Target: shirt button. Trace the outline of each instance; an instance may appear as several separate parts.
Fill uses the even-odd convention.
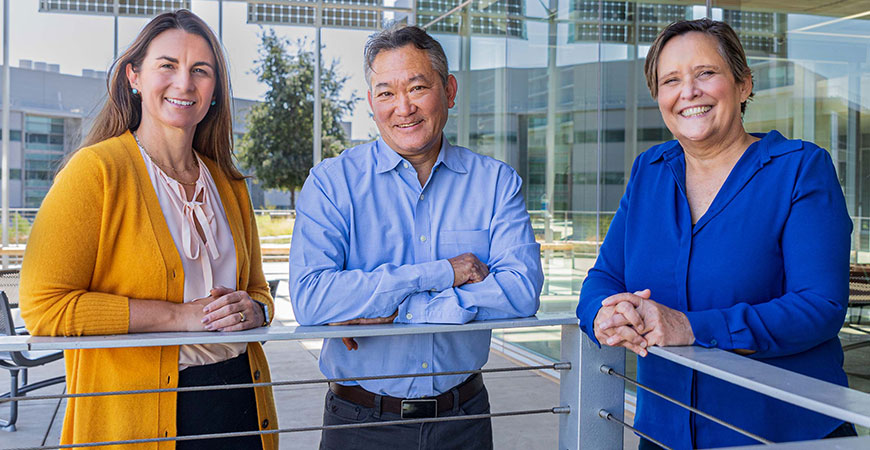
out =
[[[262,422],[262,428],[264,428],[264,429],[268,427],[269,423],[268,419],[264,419]]]
[[[421,242],[425,242],[426,240],[426,236],[422,235],[420,237]]]
[[[422,364],[422,368],[426,369],[427,367],[428,369],[428,364],[427,362],[423,362]]]
[[[254,373],[254,378],[255,380],[259,380],[260,378],[260,371],[258,370],[257,369]]]
[[[177,276],[176,271],[177,270],[173,269],[171,275],[172,279],[175,279]]]
[[[403,166],[403,167],[407,169],[408,167],[409,169],[409,165],[408,163],[404,163]]]
[[[411,313],[407,313],[406,315],[406,319],[410,320],[413,317]]]
[[[712,346],[716,346],[717,344],[717,340],[713,339],[710,342],[710,343]]]
[[[424,200],[424,194],[421,194],[419,198],[420,200]]]

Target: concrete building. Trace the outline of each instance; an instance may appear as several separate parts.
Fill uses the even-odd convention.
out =
[[[81,142],[106,99],[106,71],[84,69],[81,76],[60,73],[60,65],[28,60],[21,60],[18,67],[11,67],[10,128],[9,164],[10,169],[9,194],[11,208],[38,208],[49,189],[56,173],[64,158],[79,148]],[[255,208],[271,207],[285,209],[290,207],[290,195],[286,192],[261,189],[255,180],[250,180],[249,185]],[[246,132],[245,119],[248,110],[256,101],[244,99],[234,99],[234,134],[237,139]],[[350,136],[350,123],[343,123],[346,133]]]

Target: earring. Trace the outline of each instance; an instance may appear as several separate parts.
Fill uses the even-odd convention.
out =
[[[138,95],[139,93],[138,89],[134,88],[132,88],[132,94],[134,95]]]
[[[216,101],[214,100],[212,100],[211,103],[212,106],[216,105]]]

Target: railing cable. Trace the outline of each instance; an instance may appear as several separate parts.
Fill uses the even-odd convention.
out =
[[[651,393],[686,409],[707,419],[743,435],[766,445],[772,445],[776,443],[748,431],[742,429],[691,406],[636,381],[616,371],[612,368],[606,365],[602,365],[599,370],[603,373],[617,377],[635,386]]]
[[[611,413],[603,409],[598,412],[599,417],[609,421],[613,421],[634,432],[646,439],[661,447],[666,450],[673,450],[672,448],[667,446],[659,441],[642,432],[636,428],[628,424]]]
[[[553,364],[545,365],[497,368],[460,371],[451,371],[411,374],[380,375],[359,377],[333,378],[327,378],[239,384],[184,387],[100,392],[88,393],[41,395],[37,396],[28,395],[6,398],[0,398],[0,404],[15,401],[44,400],[70,398],[98,397],[103,396],[147,394],[226,390],[281,386],[290,386],[336,382],[361,381],[385,379],[412,378],[451,375],[514,372],[549,369],[554,370],[571,370],[571,364],[567,362],[558,362]]]
[[[110,441],[31,447],[10,448],[5,450],[42,450],[95,447],[114,445],[126,445],[173,441],[183,441],[199,439],[214,439],[298,432],[362,428],[398,425],[457,421],[541,414],[568,414],[567,408],[561,407],[555,407],[546,409],[524,410],[484,414],[414,419],[406,419],[364,423],[287,428],[271,430],[220,433],[197,435]]]

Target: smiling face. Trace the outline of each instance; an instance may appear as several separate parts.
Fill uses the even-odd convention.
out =
[[[683,146],[690,145],[705,146],[711,144],[725,143],[744,132],[740,110],[741,103],[747,100],[752,91],[752,78],[736,81],[727,63],[720,54],[715,38],[694,31],[671,38],[660,52],[657,68],[658,86],[657,102],[665,124]]]
[[[126,71],[131,87],[139,91],[142,101],[142,118],[140,127],[160,127],[181,130],[192,135],[197,125],[205,116],[213,99],[216,82],[215,59],[211,49],[206,40],[200,36],[176,29],[171,29],[160,34],[151,41],[144,59],[139,67],[127,66]]]
[[[457,89],[456,80],[451,74],[448,78],[448,83],[445,87],[440,76],[433,68],[427,52],[410,44],[397,49],[382,51],[373,59],[368,100],[372,110],[375,122],[384,141],[399,154],[406,158],[429,153],[440,149],[442,132],[448,117],[448,109],[453,107]]]

